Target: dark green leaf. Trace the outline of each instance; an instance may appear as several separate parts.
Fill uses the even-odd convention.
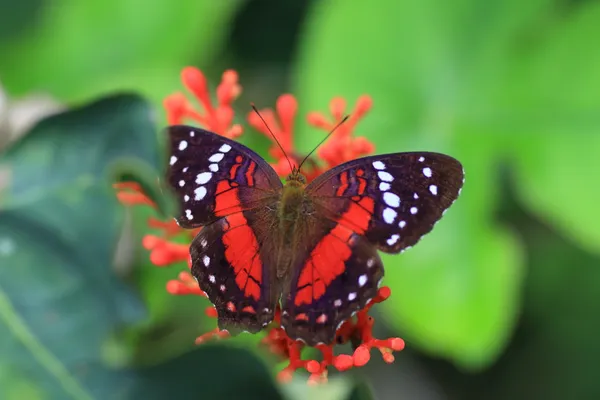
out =
[[[185,355],[166,364],[145,370],[139,371],[140,380],[131,395],[132,399],[148,398],[163,399],[171,397],[179,398],[208,400],[235,399],[233,398],[276,400],[283,398],[274,385],[269,372],[256,356],[246,350],[231,348],[224,346],[205,345],[191,353]],[[166,381],[170,385],[160,385]]]
[[[0,332],[0,398],[99,399],[161,399],[169,396],[185,399],[205,398],[216,399],[225,394],[242,391],[252,398],[279,398],[268,373],[258,359],[241,350],[210,347],[151,368],[122,370],[114,366],[116,359],[122,365],[133,352],[108,341],[117,331],[141,320],[146,313],[134,291],[120,280],[112,270],[113,253],[120,229],[122,208],[117,201],[109,178],[116,174],[122,176],[158,176],[158,147],[148,105],[136,96],[116,96],[45,120],[0,157],[0,170],[10,170],[8,185],[3,188],[0,212]]]
[[[346,400],[373,400],[374,396],[370,387],[367,383],[363,382],[358,382],[360,383],[355,384],[350,394]]]

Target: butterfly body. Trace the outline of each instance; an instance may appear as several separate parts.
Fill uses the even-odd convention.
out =
[[[375,296],[384,271],[378,250],[394,254],[413,245],[428,232],[457,197],[463,182],[462,166],[454,158],[436,153],[399,153],[361,158],[335,167],[309,183],[296,167],[283,183],[264,159],[245,146],[204,130],[185,126],[169,127],[171,155],[168,179],[180,199],[181,213],[175,220],[183,227],[203,227],[191,245],[192,273],[217,309],[219,327],[235,334],[241,331],[258,332],[273,319],[276,308],[281,307],[281,324],[291,338],[305,341],[310,345],[333,342],[338,326],[367,304]]]

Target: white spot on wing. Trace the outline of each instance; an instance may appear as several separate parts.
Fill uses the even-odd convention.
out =
[[[424,168],[423,169],[423,173],[426,177],[430,178],[432,176],[432,172],[431,168],[427,167],[426,167]]]
[[[180,180],[179,182],[179,186],[182,187],[185,185],[185,181],[184,180]]]
[[[376,161],[372,163],[373,167],[377,170],[384,170],[386,167],[384,163],[380,161]]]
[[[375,262],[374,258],[370,258],[367,262],[367,267],[370,268],[374,266]]]
[[[216,281],[216,279],[214,275],[209,275],[209,280],[211,283],[215,283]]]
[[[178,147],[180,151],[182,151],[186,149],[188,145],[187,141],[183,140],[182,140],[179,145],[179,147]]]
[[[414,200],[415,199],[419,199],[419,195],[415,192],[413,195]]]
[[[196,178],[196,183],[201,185],[206,183],[211,179],[212,175],[212,173],[210,172],[203,172],[199,174],[198,174]]]
[[[220,284],[220,290],[223,292],[225,292],[226,288],[226,286],[222,284],[221,286]]]
[[[170,164],[171,166],[174,165],[177,160],[177,157],[175,156],[171,156],[170,159]]]
[[[340,307],[342,305],[342,301],[340,299],[336,299],[334,302],[334,306],[336,307]]]
[[[378,176],[382,181],[391,182],[392,182],[394,178],[393,177],[392,175],[385,171],[380,171],[378,172]]]
[[[430,191],[433,195],[437,195],[438,194],[437,190],[437,186],[435,185],[430,185],[429,188]]]
[[[363,287],[366,283],[368,279],[367,280],[367,275],[364,274],[360,276],[358,280],[359,287]]]
[[[195,136],[195,132],[194,131],[190,131],[190,137],[194,137]]]
[[[379,190],[384,192],[390,189],[391,185],[389,183],[385,182],[381,182],[379,186]]]
[[[400,237],[401,236],[397,234],[393,234],[387,241],[387,244],[391,246],[395,245]]]
[[[185,213],[188,220],[192,220],[193,218],[193,214],[192,216],[191,210],[187,209],[189,210],[185,210]]]
[[[425,160],[424,157],[421,156],[418,160],[419,162],[423,162]]]
[[[402,220],[403,221],[400,221],[398,226],[402,229],[406,226],[406,221]]]
[[[357,296],[357,293],[355,292],[350,292],[348,296],[348,300],[351,301],[355,300]]]
[[[399,207],[400,203],[400,199],[399,196],[394,193],[390,192],[384,192],[383,197],[383,198],[386,203],[387,204],[392,207]]]
[[[211,162],[219,162],[224,158],[224,154],[222,153],[216,153],[207,159]]]
[[[219,170],[218,165],[219,164],[214,163],[209,165],[209,170],[213,172],[217,172]]]
[[[388,207],[384,209],[383,213],[383,217],[386,223],[391,224],[393,223],[397,215],[397,212],[391,208]]]
[[[231,146],[227,144],[223,144],[219,149],[220,152],[225,153],[229,152],[231,150]]]
[[[188,195],[184,195],[184,201],[187,202],[189,201],[190,197]]]
[[[413,206],[413,207],[410,208],[410,213],[414,215],[417,214],[418,210],[418,208]]]
[[[208,267],[210,263],[210,257],[206,255],[204,255],[202,259],[203,263],[206,266],[204,267]]]
[[[198,201],[203,199],[207,193],[207,189],[203,186],[201,186],[194,190],[195,196],[194,200]]]

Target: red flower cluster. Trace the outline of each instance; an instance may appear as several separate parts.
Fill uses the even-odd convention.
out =
[[[305,344],[290,339],[279,325],[279,309],[273,324],[267,327],[268,333],[260,342],[274,353],[289,360],[289,364],[279,373],[279,380],[286,381],[291,379],[294,371],[303,367],[310,373],[309,384],[327,381],[327,367],[332,366],[341,371],[365,365],[369,361],[371,348],[379,349],[385,361],[389,363],[394,361],[393,351],[401,351],[404,347],[404,341],[399,338],[380,340],[372,337],[373,318],[367,314],[372,306],[387,299],[391,293],[389,287],[381,287],[377,295],[369,305],[341,325],[336,335],[338,345],[349,342],[354,346],[353,354],[333,355],[334,344],[316,346],[322,353],[322,361],[301,359],[301,351]],[[243,131],[242,126],[233,123],[234,112],[231,105],[241,92],[237,72],[230,70],[225,72],[217,89],[217,106],[212,103],[205,76],[197,69],[189,67],[182,70],[182,82],[202,106],[203,112],[199,112],[183,93],[174,94],[165,99],[164,104],[170,124],[178,124],[184,121],[192,121],[207,129],[230,138],[239,137]],[[373,152],[374,146],[365,138],[352,136],[355,127],[373,105],[369,96],[362,96],[358,100],[349,119],[335,130],[331,138],[317,151],[320,161],[311,160],[310,167],[307,177],[309,181],[324,170],[342,163]],[[157,266],[168,266],[185,260],[191,268],[188,245],[171,242],[172,236],[185,232],[192,240],[199,230],[181,230],[174,221],[165,222],[150,218],[149,226],[163,231],[162,236],[146,235],[143,240],[143,246],[150,251],[150,260]],[[277,100],[275,111],[269,109],[261,110],[261,114],[287,154],[297,162],[302,157],[294,151],[293,127],[298,107],[295,97],[286,93]],[[332,117],[329,121],[323,114],[316,112],[308,114],[308,123],[328,132],[341,121],[345,113],[346,103],[342,98],[334,98],[330,104]],[[167,291],[174,295],[206,296],[188,270],[179,273],[178,279],[167,282]],[[125,204],[154,204],[142,192],[138,184],[131,183],[116,185],[118,198]],[[272,165],[280,176],[286,176],[289,172],[289,166],[282,151],[274,142],[268,153],[275,161]],[[272,140],[272,136],[256,113],[252,112],[247,115],[248,124]],[[197,345],[214,337],[226,337],[228,332],[215,329],[196,338]],[[210,305],[205,311],[208,316],[216,317],[216,309]]]

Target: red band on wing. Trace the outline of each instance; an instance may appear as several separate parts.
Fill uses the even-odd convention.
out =
[[[340,197],[344,194],[348,187],[348,175],[347,171],[343,171],[340,175],[340,179],[341,185],[337,188],[336,195],[336,196]]]
[[[224,180],[217,183],[217,190],[215,212],[216,216],[224,216],[227,222],[223,235],[223,243],[225,247],[225,257],[234,269],[236,283],[246,297],[252,297],[257,301],[260,297],[260,286],[262,282],[262,262],[258,252],[259,248],[257,240],[252,229],[248,226],[247,221],[243,214],[238,195],[238,189],[231,186],[228,181]]]
[[[235,160],[236,162],[236,164],[232,165],[231,169],[230,170],[230,178],[231,180],[235,180],[237,172],[237,171],[241,165],[243,159],[242,157],[238,155]]]
[[[363,195],[366,189],[367,184],[367,180],[363,177],[364,173],[364,169],[359,169],[356,171],[356,175],[359,182],[358,193],[359,195]]]
[[[253,161],[251,161],[245,174],[247,181],[248,186],[250,187],[254,186],[254,174],[256,166],[256,163]]]
[[[217,183],[215,198],[215,208],[214,212],[216,216],[221,217],[227,216],[229,214],[239,212],[242,210],[237,191],[237,189],[233,188],[227,180],[222,180]]]
[[[317,245],[311,253],[308,261],[300,273],[297,286],[298,290],[294,301],[295,305],[309,304],[318,299],[325,293],[327,287],[335,278],[343,273],[345,269],[345,263],[351,255],[351,249],[348,242],[353,234],[364,234],[370,222],[374,208],[374,202],[370,197],[365,197],[357,203],[351,202],[347,211],[338,220],[351,221],[352,228],[348,227],[348,223],[342,224],[338,223]]]

